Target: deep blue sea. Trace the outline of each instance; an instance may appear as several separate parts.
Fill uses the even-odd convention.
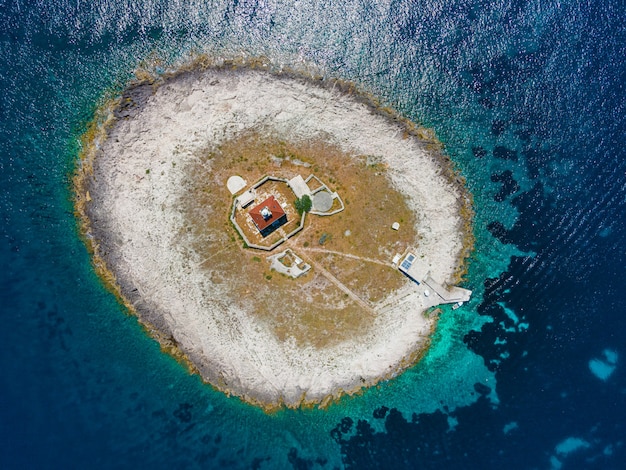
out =
[[[0,468],[233,468],[616,469],[626,467],[626,6],[622,0],[445,0],[331,1],[23,0],[0,0],[0,334]],[[410,118],[433,128],[466,179],[475,199],[477,241],[465,286],[476,292],[469,306],[445,311],[425,360],[397,378],[322,410],[284,411],[271,415],[216,392],[161,351],[96,278],[72,211],[70,179],[79,149],[79,138],[99,102],[125,85],[141,62],[173,66],[197,51],[216,57],[267,57],[274,65],[316,69],[327,76],[351,80]]]

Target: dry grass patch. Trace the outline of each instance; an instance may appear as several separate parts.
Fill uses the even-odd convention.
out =
[[[314,270],[300,278],[293,279],[270,270],[267,257],[283,247],[271,253],[246,248],[228,218],[234,197],[226,189],[226,182],[231,175],[241,175],[250,185],[267,175],[289,179],[300,174],[305,178],[312,173],[340,195],[347,207],[342,213],[326,217],[309,214],[303,231],[290,240],[289,244],[304,261],[317,261],[360,298],[367,302],[376,302],[406,282],[404,277],[388,265],[393,254],[415,244],[418,237],[414,230],[415,216],[408,207],[402,195],[393,189],[387,177],[385,168],[367,156],[350,156],[322,140],[293,143],[249,132],[200,155],[189,163],[186,169],[188,185],[179,202],[186,221],[181,237],[192,250],[189,257],[199,259],[211,279],[219,279],[225,297],[271,327],[279,339],[295,338],[297,343],[324,347],[365,334],[374,322],[374,312],[360,305],[330,280]],[[264,193],[277,195],[288,215],[289,224],[283,227],[285,233],[290,232],[299,221],[294,205],[295,197],[284,183],[267,182],[259,188],[256,204],[262,200]],[[338,255],[319,253],[316,249],[335,251],[355,257],[367,258],[387,265]],[[401,222],[401,231],[391,231],[391,223]],[[238,215],[240,226],[247,223],[245,212]]]
[[[399,279],[398,272],[386,265],[377,264],[366,260],[361,260],[331,253],[327,253],[309,250],[304,252],[319,263],[336,277],[341,283],[345,285],[362,299],[371,303],[375,303],[381,301],[390,292],[391,286],[396,286]]]

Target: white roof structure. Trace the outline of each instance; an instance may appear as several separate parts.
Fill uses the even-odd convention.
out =
[[[252,190],[248,190],[237,197],[237,200],[241,208],[243,208],[247,206],[252,203],[255,199],[255,194]]]
[[[295,194],[298,199],[305,195],[311,195],[311,191],[310,189],[300,174],[290,180],[289,179],[288,184]]]
[[[228,178],[227,187],[231,194],[235,194],[245,188],[247,185],[246,181],[240,176],[235,175]]]

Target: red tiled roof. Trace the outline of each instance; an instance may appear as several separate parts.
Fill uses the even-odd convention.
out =
[[[271,196],[250,210],[249,213],[260,232],[263,230],[286,214],[274,196]],[[266,220],[261,213],[261,212],[265,208],[269,209],[271,216]]]

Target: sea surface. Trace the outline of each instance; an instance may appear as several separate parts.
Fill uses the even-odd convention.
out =
[[[0,377],[0,468],[317,468],[620,469],[626,461],[626,103],[626,4],[622,1],[421,0],[403,1],[329,1],[0,0]],[[465,285],[475,291],[473,301],[457,310],[445,310],[426,358],[397,378],[321,410],[283,411],[270,415],[211,389],[160,350],[96,278],[73,214],[70,183],[83,132],[98,103],[120,90],[142,63],[168,70],[198,51],[219,58],[264,57],[275,65],[309,69],[326,76],[351,80],[409,118],[433,128],[474,194],[476,246]]]

